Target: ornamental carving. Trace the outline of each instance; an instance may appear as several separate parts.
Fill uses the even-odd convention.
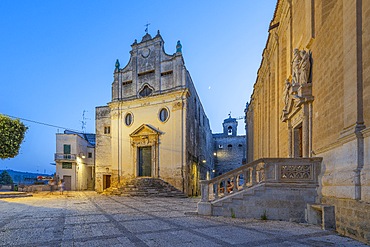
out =
[[[281,179],[286,180],[312,180],[312,166],[310,165],[282,165],[281,168]]]
[[[282,94],[282,98],[284,105],[283,110],[282,121],[286,121],[289,117],[287,116],[294,114],[294,107],[299,107],[303,103],[308,102],[313,100],[311,88],[311,52],[309,51],[294,49],[293,53],[292,68],[292,75],[285,82]]]
[[[159,136],[163,133],[157,129],[152,126],[145,124],[143,124],[137,129],[132,133],[130,134],[131,140],[131,144],[134,146],[149,146],[156,145],[159,141]]]
[[[300,85],[304,84],[309,83],[310,76],[311,62],[311,53],[310,51],[306,52],[305,50],[294,49],[293,53],[292,70],[292,84],[295,85]]]
[[[183,107],[183,103],[181,102],[176,102],[174,103],[173,104],[172,111],[181,110]]]

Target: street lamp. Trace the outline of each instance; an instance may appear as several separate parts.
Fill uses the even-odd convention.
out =
[[[80,154],[80,157],[83,159],[87,158],[86,157],[82,151]]]

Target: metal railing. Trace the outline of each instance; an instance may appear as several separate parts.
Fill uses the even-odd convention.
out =
[[[313,158],[265,158],[259,159],[231,171],[209,180],[204,180],[200,181],[201,187],[202,202],[210,202],[226,196],[233,193],[252,187],[258,184],[267,183],[316,184],[318,184],[318,176],[320,172],[320,167],[322,158],[318,157]]]
[[[76,154],[67,154],[55,153],[55,160],[67,160],[69,161],[76,160]]]

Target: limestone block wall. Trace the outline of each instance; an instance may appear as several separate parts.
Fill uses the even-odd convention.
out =
[[[241,166],[244,158],[245,158],[246,154],[245,155],[246,150],[245,145],[245,136],[233,136],[215,137],[214,135],[214,143],[215,165],[216,175],[220,175],[237,168]]]
[[[336,217],[339,232],[366,242],[369,231],[366,227],[360,230],[361,223],[370,225],[369,219],[365,217],[364,223],[354,220],[344,220],[347,216],[341,202],[350,203],[354,212],[361,212],[369,202],[369,182],[368,175],[370,168],[369,130],[370,126],[370,49],[368,45],[370,38],[370,2],[358,0],[326,0],[304,1],[297,0],[289,1],[279,0],[269,28],[269,35],[247,113],[248,135],[248,160],[250,161],[263,157],[286,157],[291,155],[290,150],[296,148],[292,142],[295,138],[289,130],[289,121],[281,122],[284,105],[284,82],[292,82],[293,73],[294,49],[311,53],[310,84],[312,88],[312,103],[301,103],[310,105],[309,114],[302,117],[308,117],[308,135],[301,140],[309,145],[307,157],[323,157],[319,194],[321,200],[336,205]]]
[[[323,203],[331,205],[335,205],[336,226],[336,230],[340,233],[347,236],[357,239],[366,243],[370,245],[370,224],[369,226],[370,218],[370,204],[363,201],[357,201],[357,200],[332,197],[324,197],[322,201]]]

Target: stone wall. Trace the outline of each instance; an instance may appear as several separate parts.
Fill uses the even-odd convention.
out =
[[[352,0],[323,0],[305,1],[295,0],[289,1],[279,0],[269,28],[269,35],[247,113],[248,135],[248,161],[264,157],[323,157],[319,193],[319,198],[341,209],[340,201],[345,200],[362,205],[369,205],[370,183],[368,177],[370,165],[369,133],[370,129],[370,49],[368,45],[370,38],[370,1]],[[358,236],[361,223],[370,225],[369,219],[365,218],[362,223],[358,221],[341,221],[339,231],[350,236]],[[295,51],[310,53],[309,79],[304,82],[295,80],[296,71],[302,76],[304,69]],[[362,241],[369,232],[368,229],[363,228]],[[357,229],[358,234],[352,234],[345,229]],[[337,223],[343,213],[337,209]]]
[[[96,114],[95,118],[96,122],[96,129],[95,127],[96,135],[95,158],[95,190],[99,192],[103,191],[103,175],[112,175],[117,178],[117,174],[112,174],[113,167],[112,160],[112,152],[111,147],[113,126],[111,126],[111,119],[110,108],[107,106],[103,107],[96,107]],[[107,128],[109,128],[109,133],[107,133]]]
[[[246,150],[245,145],[245,136],[231,136],[215,137],[214,135],[214,144],[215,164],[216,176],[220,175],[237,168],[241,166],[243,162],[243,160],[246,156],[245,154]]]
[[[336,230],[341,234],[351,237],[364,242],[370,244],[370,204],[362,201],[358,201],[349,199],[342,199],[331,197],[326,197],[321,201],[326,204],[335,205],[336,226]]]

